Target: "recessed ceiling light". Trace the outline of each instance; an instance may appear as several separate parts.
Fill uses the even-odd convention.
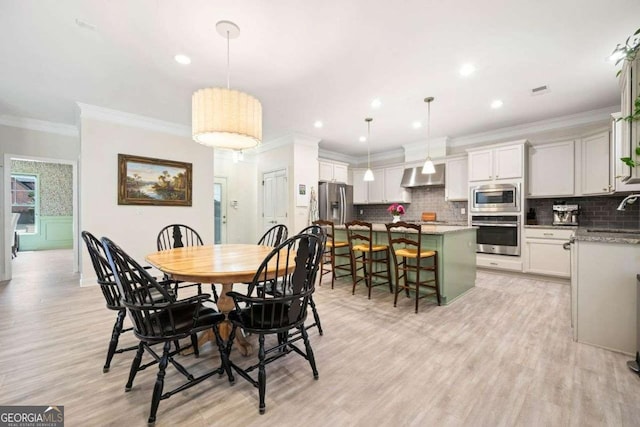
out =
[[[491,101],[491,108],[493,109],[497,109],[502,107],[503,105],[503,101],[498,99]]]
[[[382,104],[380,99],[378,98],[374,98],[371,103],[371,107],[375,109],[380,108]]]
[[[460,68],[459,72],[461,76],[465,77],[469,76],[475,72],[475,66],[472,64],[465,64]]]
[[[319,120],[318,120],[314,122],[314,127],[317,128],[322,128],[323,126],[323,122]]]
[[[360,136],[359,139],[360,142],[366,142],[366,137],[364,136]]]
[[[415,129],[418,129],[422,127],[422,123],[419,121],[415,121],[412,123],[412,127]]]
[[[177,63],[184,65],[188,65],[191,63],[191,59],[187,56],[183,54],[176,54],[174,58]]]

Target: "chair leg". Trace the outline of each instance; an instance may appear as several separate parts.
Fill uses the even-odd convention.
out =
[[[319,333],[319,335],[323,336],[323,331],[321,325],[319,316],[316,307],[315,303],[312,297],[313,296],[310,296],[309,301],[310,304],[312,309],[312,313],[314,318],[314,322],[316,323]]]
[[[409,269],[407,265],[408,261],[407,258],[403,258],[403,265],[405,274],[404,279],[404,288],[406,295],[407,298],[411,297],[410,296],[410,287],[408,283],[408,277],[407,275],[409,271]]]
[[[106,362],[103,368],[103,373],[108,372],[110,368],[110,364],[117,348],[119,337],[122,331],[124,319],[126,315],[126,310],[123,309],[118,311],[117,317],[113,327],[112,334],[108,349],[107,355]]]
[[[332,246],[330,252],[330,256],[331,270],[332,268],[331,274],[332,278],[331,279],[331,288],[334,289],[334,283],[336,278],[335,259],[335,247]]]
[[[390,252],[389,254],[390,249],[387,249],[386,254],[386,259],[387,277],[389,285],[390,293],[393,293],[393,288],[391,276],[390,259]]]
[[[307,359],[309,362],[313,373],[314,379],[318,379],[319,375],[317,370],[313,351],[308,338],[308,335],[304,327],[301,327],[301,332],[305,346]]]
[[[157,377],[152,396],[151,408],[148,423],[151,424],[155,423],[157,410],[161,399],[164,385],[164,378],[166,373],[166,369],[168,362],[171,345],[170,342],[165,342],[163,348],[163,353],[158,365],[159,369]]]
[[[394,296],[394,307],[398,306],[397,305],[398,294],[401,290],[400,289],[400,266],[402,265],[400,262],[400,264],[396,266],[395,271],[396,280]]]
[[[367,278],[366,282],[368,287],[368,299],[371,299],[371,292],[373,285],[373,253],[368,253],[365,255],[369,255],[365,258],[367,259],[368,271],[365,268],[365,274]]]
[[[265,362],[265,347],[264,349],[265,339],[264,334],[260,334],[259,339],[259,354],[258,352],[259,360],[258,385],[259,391],[259,410],[260,414],[265,414],[266,375]],[[304,330],[304,327],[301,329]]]
[[[220,335],[218,325],[214,325],[213,330],[216,341],[221,357],[222,364],[222,368],[224,369],[227,374],[230,383],[233,384],[235,383],[235,379],[233,375],[224,343]]]
[[[352,282],[353,280],[352,295],[356,294],[355,293],[355,291],[357,276],[357,268],[354,267],[357,265],[355,253],[352,251],[350,251],[350,255],[352,266]]]
[[[441,304],[441,298],[439,286],[438,271],[438,256],[437,251],[434,257],[434,270],[435,280],[436,294],[438,306],[442,305]]]
[[[139,369],[144,351],[144,343],[140,342],[137,350],[136,355],[133,360],[131,365],[129,377],[125,387],[125,391],[130,391],[132,387],[135,377]]]
[[[191,342],[194,354],[194,355],[197,359],[199,357],[199,353],[198,340],[197,334],[191,334],[190,339],[191,337]]]
[[[218,302],[218,298],[219,298],[216,288],[215,284],[212,283],[211,285],[212,293],[214,300],[214,301],[217,305]]]

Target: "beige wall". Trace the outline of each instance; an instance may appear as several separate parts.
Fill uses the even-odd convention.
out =
[[[74,162],[78,160],[80,148],[79,138],[75,136],[70,136],[9,126],[0,125],[0,160],[3,172],[1,177],[2,185],[0,192],[2,196],[2,209],[0,209],[0,224],[4,224],[0,229],[0,252],[0,280],[7,280],[10,276],[11,266],[10,255],[11,237],[12,233],[10,220],[6,210],[9,200],[9,193],[10,159],[14,157],[33,157],[46,160],[60,160],[68,162]],[[68,266],[71,271],[73,266]]]
[[[245,155],[244,160],[234,163],[231,152],[216,150],[214,154],[214,166],[215,176],[226,178],[227,182],[227,243],[256,243],[257,225],[257,191],[258,183],[255,156]],[[233,200],[238,201],[236,209],[230,205]]]
[[[174,135],[81,117],[80,211],[80,229],[89,231],[98,237],[108,236],[143,265],[145,255],[156,250],[156,235],[163,226],[173,223],[182,223],[194,227],[206,242],[213,243],[213,217],[214,213],[213,193],[214,171],[213,150],[193,142],[191,138]],[[118,153],[186,162],[193,164],[193,203],[192,207],[117,205],[117,185]],[[81,256],[82,285],[95,283],[95,276],[88,256]]]

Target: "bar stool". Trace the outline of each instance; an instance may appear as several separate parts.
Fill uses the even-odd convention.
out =
[[[368,288],[368,298],[371,299],[371,291],[372,287],[382,285],[388,282],[390,292],[393,293],[389,263],[389,247],[385,245],[373,243],[373,236],[372,223],[355,220],[345,224],[346,228],[350,251],[352,268],[353,285],[352,294],[355,294],[356,284],[363,280]],[[384,265],[386,271],[374,271],[374,265]],[[373,280],[375,278],[387,279],[388,280],[374,285]],[[358,270],[363,270],[363,277],[358,278],[357,275]],[[381,254],[384,256],[376,258],[374,254]]]
[[[438,278],[438,256],[437,251],[421,248],[421,229],[420,225],[403,222],[386,224],[390,250],[392,254],[395,267],[395,284],[394,308],[397,304],[398,294],[404,290],[409,298],[409,291],[413,285],[416,293],[415,306],[415,313],[418,313],[418,307],[419,299],[436,294],[437,305],[441,305],[441,299]],[[433,278],[429,280],[421,279],[421,273],[432,275],[426,272],[433,272]],[[427,259],[433,259],[433,266],[428,266],[421,262]],[[420,288],[428,288],[431,292],[420,294]],[[410,264],[407,260],[415,260],[415,264]]]
[[[322,282],[322,278],[325,273],[331,272],[331,287],[333,290],[335,279],[338,278],[348,276],[352,276],[352,269],[350,252],[340,253],[336,254],[336,249],[345,248],[349,248],[349,243],[346,241],[341,241],[335,240],[335,227],[333,221],[323,220],[317,220],[312,223],[321,227],[325,230],[326,238],[327,238],[321,263],[320,276],[320,286]],[[336,264],[336,256],[344,258],[344,257],[348,257],[349,263]],[[347,273],[339,275],[336,274],[336,270],[346,270]],[[330,263],[330,269],[325,266]]]

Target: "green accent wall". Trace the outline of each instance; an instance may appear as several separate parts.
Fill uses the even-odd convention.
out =
[[[20,251],[44,250],[51,249],[71,249],[73,246],[73,216],[40,216],[37,220],[37,228],[38,232],[34,234],[19,234],[19,241]]]
[[[54,163],[17,160],[11,161],[11,173],[37,175],[39,182],[39,213],[36,217],[36,234],[19,234],[20,251],[73,248],[73,170],[71,165]]]

